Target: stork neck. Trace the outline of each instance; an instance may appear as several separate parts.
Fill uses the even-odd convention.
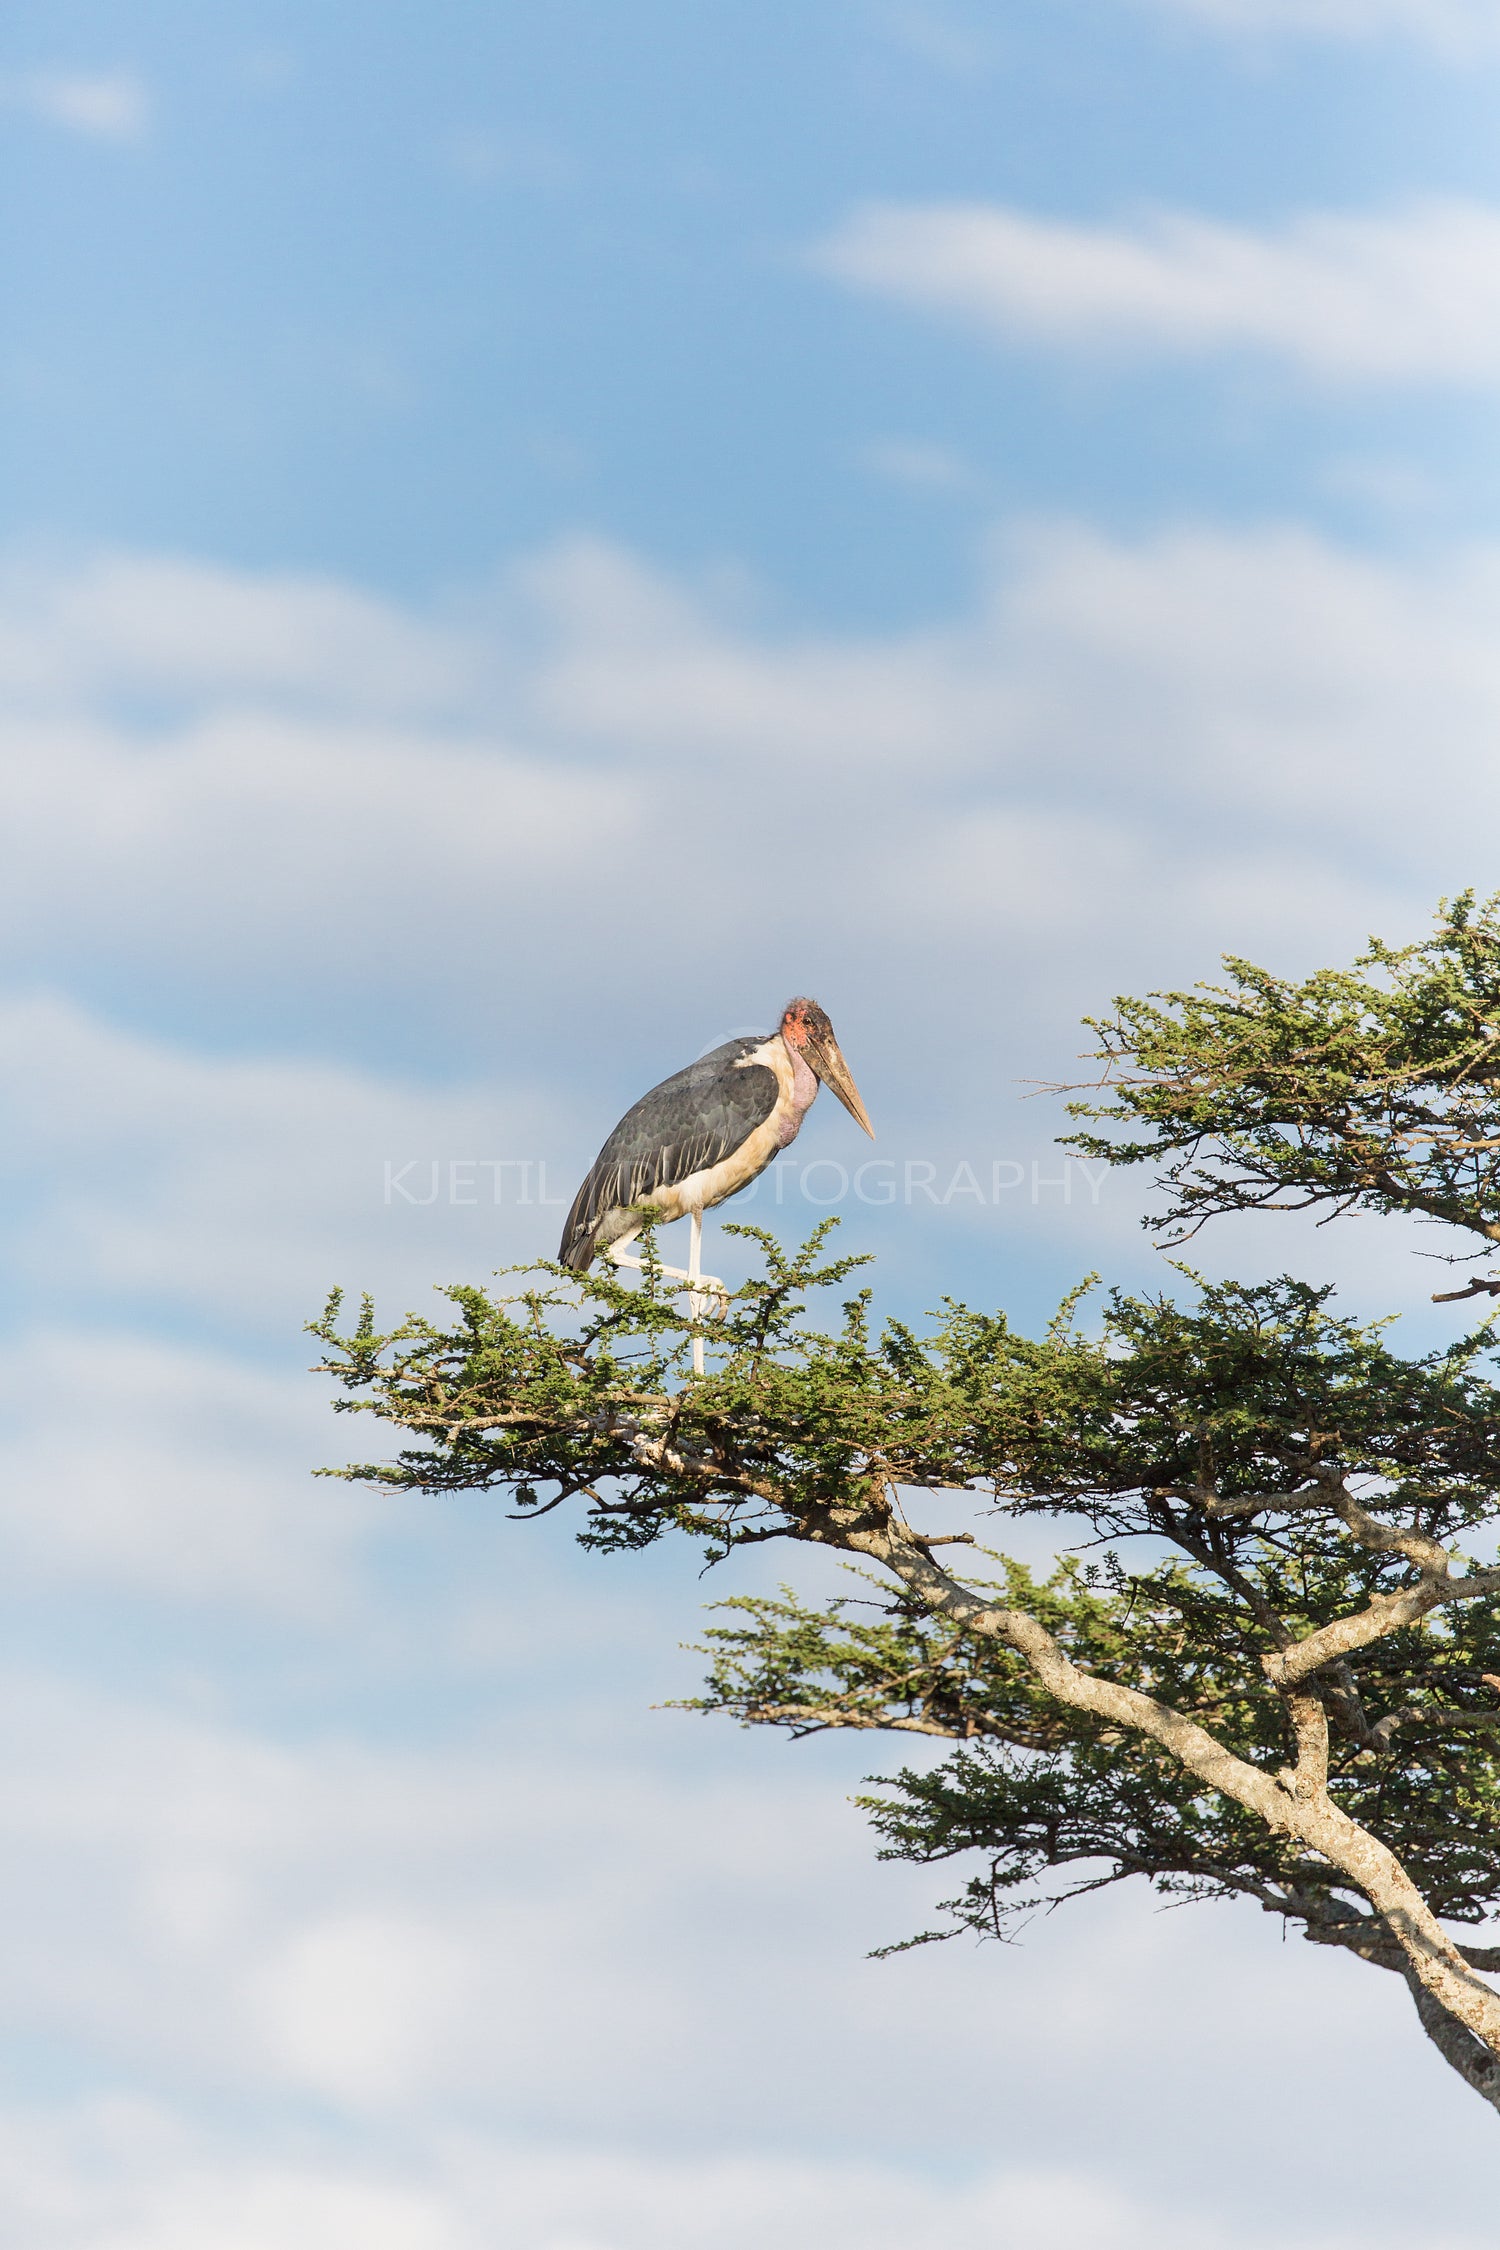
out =
[[[792,1067],[792,1081],[789,1098],[786,1102],[785,1119],[781,1136],[781,1145],[786,1146],[795,1138],[805,1114],[815,1098],[818,1090],[818,1079],[800,1052],[790,1042],[782,1041]]]

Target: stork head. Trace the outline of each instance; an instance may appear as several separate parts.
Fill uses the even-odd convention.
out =
[[[815,1001],[801,996],[790,1001],[783,1012],[779,1028],[784,1041],[794,1054],[800,1054],[820,1081],[826,1084],[865,1132],[874,1138],[868,1115],[837,1042],[828,1014]]]

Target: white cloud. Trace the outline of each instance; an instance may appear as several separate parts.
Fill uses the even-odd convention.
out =
[[[441,153],[446,168],[472,188],[496,187],[538,191],[561,190],[577,183],[580,166],[567,147],[553,136],[527,127],[468,127],[455,128],[444,140]]]
[[[992,24],[975,22],[974,18],[941,4],[941,0],[875,0],[870,12],[874,28],[908,55],[955,78],[972,80],[988,74],[1002,58],[1003,45]]]
[[[484,594],[424,615],[338,587],[155,562],[13,567],[0,593],[0,639],[14,714],[0,722],[8,811],[0,852],[0,965],[12,993],[43,976],[114,1008],[121,989],[229,1026],[251,1019],[261,1056],[240,1085],[168,1063],[136,1124],[133,1057],[77,1046],[55,1010],[0,1017],[14,1131],[48,1100],[51,1133],[104,1129],[90,1089],[111,1083],[110,1129],[122,1149],[160,1152],[150,1225],[173,1203],[200,1223],[199,1249],[179,1227],[165,1286],[204,1286],[225,1241],[216,1212],[259,1218],[219,1280],[223,1303],[303,1276],[343,1238],[352,1170],[391,1158],[532,1156],[560,1124],[559,1163],[583,1162],[643,1067],[666,1068],[808,986],[830,999],[888,1120],[962,1062],[970,1115],[1074,1053],[1076,1016],[1124,982],[1194,974],[1230,946],[1292,966],[1356,946],[1371,927],[1419,928],[1436,893],[1490,877],[1481,840],[1499,812],[1500,663],[1493,632],[1500,552],[1490,545],[1377,561],[1292,528],[1172,528],[1133,542],[1045,524],[1010,533],[968,609],[940,625],[886,634],[791,633],[739,589],[671,580],[599,542],[554,548]],[[379,1089],[385,1073],[278,1072],[265,1057],[300,1044],[376,1053],[390,1032],[473,1056],[473,1083],[451,1115]],[[135,1206],[87,1190],[67,1224],[102,1283],[139,1283],[156,1255]],[[279,1188],[256,1154],[279,1111],[301,1135],[296,1182]],[[933,1042],[920,1070],[883,1066],[879,1046],[903,1020]],[[974,978],[988,991],[989,1028],[978,1052],[969,1033]],[[959,987],[946,970],[956,944],[973,972]]]
[[[0,1541],[12,1583],[78,1580],[203,1607],[260,1610],[323,1622],[347,1607],[354,1551],[389,1523],[391,1508],[378,1496],[338,1484],[309,1485],[309,1469],[332,1454],[325,1403],[310,1384],[255,1371],[234,1360],[106,1330],[56,1329],[11,1346],[0,1370],[1,1443]]]
[[[473,706],[483,690],[488,665],[480,638],[328,578],[288,573],[259,574],[170,557],[106,554],[65,563],[12,558],[0,576],[0,686],[21,704],[88,708],[102,699],[148,698],[178,710],[203,698],[370,714],[398,723],[415,710],[432,719]]]
[[[959,2177],[928,2177],[897,2162],[819,2161],[773,2151],[752,2160],[484,2145],[455,2134],[406,2161],[373,2154],[362,2168],[343,2155],[248,2159],[147,2104],[116,2100],[83,2105],[58,2120],[34,2111],[0,2151],[0,2167],[14,2181],[28,2250],[294,2250],[495,2250],[655,2250],[756,2250],[773,2240],[780,2250],[1034,2250],[1219,2250],[1373,2250],[1482,2250],[1479,2230],[1304,2229],[1283,2219],[1272,2236],[1252,2216],[1204,2209],[1170,2217],[1105,2183],[1087,2184],[1038,2166],[964,2166]]]
[[[563,1138],[556,1104],[523,1079],[436,1091],[359,1071],[292,1059],[221,1058],[126,1034],[54,998],[0,1003],[0,1079],[8,1095],[0,1138],[14,1176],[28,1180],[26,1207],[14,1214],[6,1254],[11,1273],[25,1274],[33,1306],[194,1307],[200,1314],[292,1338],[334,1285],[355,1282],[425,1303],[433,1282],[553,1248],[568,1187],[555,1162]]]
[[[937,627],[882,635],[788,633],[738,588],[674,581],[597,542],[556,548],[483,595],[428,616],[336,587],[150,563],[11,571],[0,620],[18,707],[5,727],[7,818],[0,842],[0,1145],[26,1192],[7,1223],[6,1264],[60,1331],[183,1316],[288,1345],[334,1283],[373,1288],[384,1313],[427,1305],[431,1285],[551,1252],[570,1185],[640,1087],[809,987],[831,1004],[882,1135],[877,1158],[1044,1164],[1059,1116],[1028,1084],[1075,1071],[1079,1017],[1118,990],[1192,977],[1230,948],[1293,970],[1349,955],[1371,930],[1417,935],[1439,893],[1494,880],[1486,839],[1500,820],[1499,550],[1483,544],[1404,562],[1364,557],[1292,528],[1175,528],[1132,542],[1061,524],[1010,532],[967,610]],[[135,1582],[263,1586],[257,1600],[295,1603],[295,1568],[274,1583],[274,1514],[228,1502],[216,1545],[175,1533],[195,1507],[191,1476],[140,1431],[138,1501],[112,1505],[108,1443],[75,1433],[77,1560],[20,1509],[14,1536],[42,1569]],[[930,1274],[987,1246],[1005,1257],[1006,1289],[1050,1294],[1092,1264],[1137,1277],[1150,1262],[1131,1181],[1110,1179],[1100,1204],[1045,1189],[985,1206],[842,1207],[864,1246]],[[215,1055],[110,1023],[122,994],[215,1026]],[[847,1119],[821,1103],[797,1147],[799,1160],[849,1160]],[[1375,1296],[1420,1301],[1435,1284],[1404,1249]],[[767,1194],[742,1215],[798,1227],[822,1214],[793,1183],[780,1217]],[[445,1049],[470,1059],[463,1081],[423,1088],[420,1056]],[[1341,1240],[1336,1264],[1369,1303],[1379,1261]],[[315,1588],[346,1578],[338,1544],[304,1563]],[[39,967],[93,1005],[35,991]]]
[[[44,2036],[54,2057],[87,2057],[89,2085],[129,2084],[134,2100],[15,2115],[0,2130],[0,2235],[45,2250],[194,2240],[297,2250],[319,2219],[347,2228],[389,2186],[391,2226],[430,2227],[433,2240],[532,2246],[599,2240],[610,2250],[695,2250],[711,2213],[716,2245],[1031,2247],[1045,2212],[1048,2240],[1083,2250],[1143,2250],[1150,2244],[1271,2250],[1254,2208],[1225,2209],[1213,2168],[1296,2104],[1316,2102],[1350,2244],[1470,2250],[1488,2189],[1487,2139],[1425,2054],[1397,1981],[1279,1940],[1260,1915],[1154,1914],[1146,1898],[1085,1902],[1008,1952],[950,1948],[875,1964],[864,1948],[923,1917],[952,1874],[879,1868],[841,1790],[870,1763],[869,1746],[824,1746],[810,1756],[726,1733],[707,1772],[655,1717],[656,1755],[597,1697],[579,1700],[576,1657],[560,1635],[536,1674],[548,1700],[435,1734],[408,1722],[386,1743],[300,1727],[280,1742],[209,1713],[54,1685],[12,1667],[0,1682],[0,1912],[28,1938],[0,1959],[0,1997],[14,2041]],[[1423,2232],[1419,2182],[1350,2181],[1337,2156],[1364,2113],[1371,2067],[1416,2132],[1444,2134],[1447,2228]],[[1081,2050],[1112,2096],[1080,2147],[1073,2100]],[[1164,2109],[1192,2140],[1194,2161],[1166,2182],[1151,2155]],[[801,2119],[787,2111],[787,2054],[817,2058],[817,2101]],[[1287,2053],[1285,2021],[1315,2006],[1317,2051]],[[1276,2233],[1277,2250],[1342,2243],[1337,2224]],[[251,2147],[215,2145],[215,2125],[250,2108]],[[890,2144],[891,2056],[902,2070],[900,2148]],[[1317,2193],[1316,2151],[1294,2168]]]
[[[959,492],[972,489],[976,480],[970,466],[949,447],[928,441],[891,439],[877,442],[866,449],[863,461],[874,474],[888,481],[920,491]]]
[[[526,686],[529,733],[612,752],[612,771],[635,774],[659,821],[653,864],[666,872],[695,846],[712,867],[728,930],[757,902],[784,898],[803,925],[845,919],[879,958],[890,927],[884,902],[902,901],[901,950],[924,928],[934,946],[987,931],[1001,953],[1029,932],[1069,977],[1107,931],[1113,945],[1141,943],[1159,898],[1177,933],[1252,930],[1246,943],[1327,929],[1315,889],[1348,885],[1338,919],[1381,909],[1365,871],[1375,856],[1406,885],[1455,880],[1449,802],[1487,807],[1500,793],[1489,746],[1500,718],[1500,666],[1490,622],[1500,590],[1500,552],[1481,545],[1407,564],[1375,561],[1288,526],[1228,534],[1190,525],[1127,543],[1072,525],[1022,528],[996,549],[991,577],[971,611],[943,627],[880,638],[786,637],[654,577],[627,556],[588,546],[559,551],[530,576],[549,625]],[[1409,784],[1412,744],[1420,739],[1440,787],[1414,807]],[[741,890],[714,841],[733,828],[755,878]]]
[[[848,285],[975,330],[990,341],[1099,355],[1200,357],[1225,351],[1261,354],[1324,383],[1489,385],[1500,372],[1500,208],[1451,198],[1425,200],[1379,214],[1304,213],[1277,228],[1251,229],[1166,210],[1110,227],[1081,225],[985,204],[869,204],[856,211],[812,253],[818,267]]]
[[[1254,2222],[1203,2211],[1173,2219],[1103,2183],[1087,2184],[1038,2166],[964,2166],[962,2178],[930,2178],[897,2162],[818,2161],[774,2151],[753,2160],[485,2144],[455,2134],[403,2158],[372,2153],[362,2166],[341,2153],[248,2158],[158,2107],[117,2097],[80,2105],[60,2115],[32,2110],[0,2145],[0,2172],[29,2250],[292,2250],[495,2250],[659,2250],[756,2250],[772,2239],[785,2250],[1029,2250],[1041,2240],[1058,2250],[1269,2250],[1271,2239]],[[1480,2250],[1478,2232],[1304,2231],[1283,2223],[1275,2250],[1417,2250]]]
[[[1388,38],[1409,39],[1446,59],[1463,60],[1492,47],[1500,40],[1500,9],[1494,0],[1145,0],[1156,9],[1193,20],[1217,31],[1248,37],[1302,36],[1352,41],[1370,41]]]
[[[124,144],[142,141],[150,128],[153,107],[149,90],[140,76],[128,71],[89,74],[60,71],[42,71],[0,81],[0,101],[26,110],[46,122],[89,138]]]
[[[267,1968],[255,1996],[255,2007],[270,2054],[294,2081],[357,2107],[407,2100],[430,2080],[464,2015],[466,1998],[472,1991],[472,1969],[462,1947],[424,1918],[357,1910],[335,1915],[302,1930]]]

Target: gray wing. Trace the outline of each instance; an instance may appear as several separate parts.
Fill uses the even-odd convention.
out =
[[[763,1042],[763,1035],[730,1041],[652,1089],[628,1111],[610,1135],[573,1202],[564,1225],[559,1260],[581,1272],[594,1256],[598,1226],[609,1212],[641,1203],[658,1187],[674,1184],[728,1157],[774,1109],[779,1091],[775,1073],[764,1065],[735,1066]]]

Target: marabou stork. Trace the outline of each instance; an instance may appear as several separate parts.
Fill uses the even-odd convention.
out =
[[[601,1250],[621,1264],[641,1265],[623,1252],[649,1218],[668,1223],[686,1214],[693,1222],[689,1270],[662,1268],[663,1272],[691,1284],[693,1317],[698,1313],[697,1292],[724,1294],[721,1286],[700,1274],[702,1212],[749,1185],[795,1138],[822,1081],[873,1140],[873,1129],[824,1009],[805,996],[788,1002],[776,1033],[733,1038],[652,1089],[627,1112],[606,1141],[567,1214],[559,1254],[559,1261],[582,1273]],[[695,1342],[694,1364],[701,1373],[702,1342]]]

